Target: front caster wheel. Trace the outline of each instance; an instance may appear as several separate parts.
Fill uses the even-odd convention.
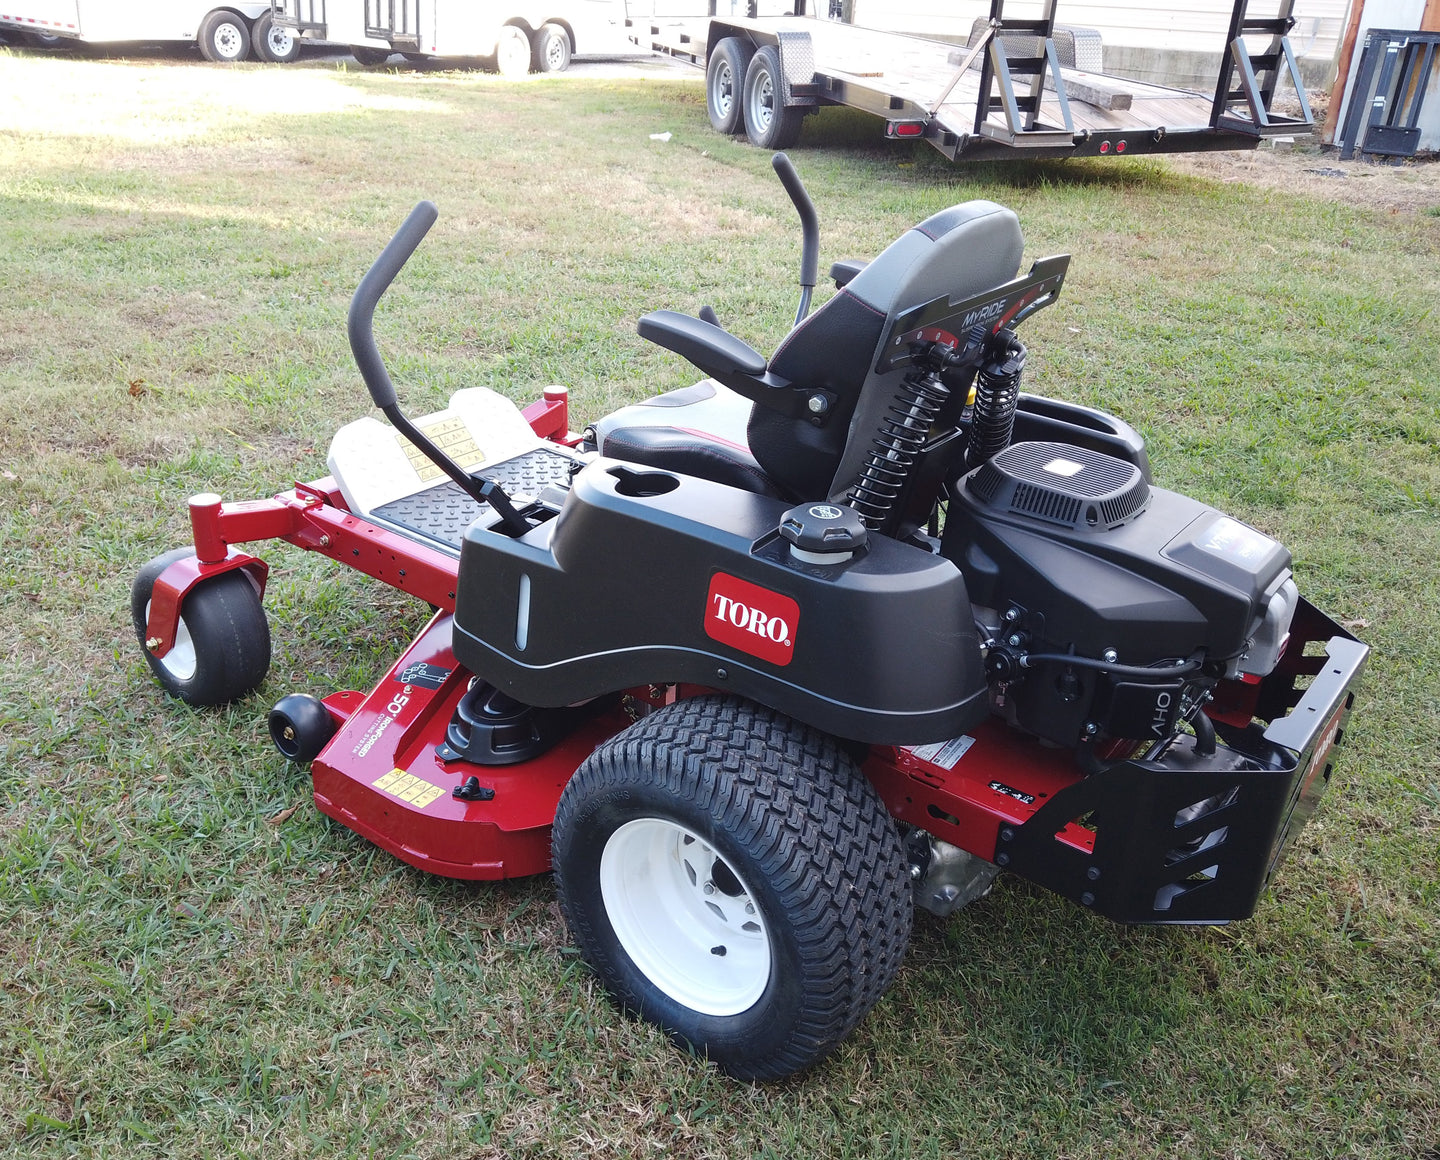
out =
[[[336,725],[322,702],[316,697],[306,694],[290,694],[280,700],[268,714],[268,727],[271,738],[281,755],[293,762],[303,764],[312,761],[324,748],[336,731]]]
[[[740,1080],[775,1079],[812,1065],[833,1050],[883,994],[895,977],[908,942],[912,915],[909,879],[902,844],[884,805],[850,758],[826,735],[741,699],[707,695],[660,709],[602,746],[580,767],[564,791],[553,825],[553,855],[559,899],[572,936],[611,994],[624,1008],[664,1028],[677,1043],[709,1058]]]
[[[131,599],[132,620],[144,655],[155,676],[168,693],[193,706],[219,706],[246,696],[262,683],[270,663],[270,635],[258,588],[243,570],[224,573],[199,582],[184,598],[174,643],[164,657],[157,657],[146,645],[149,610],[155,581],[173,561],[195,554],[191,548],[181,548],[153,559],[140,570],[132,584]]]

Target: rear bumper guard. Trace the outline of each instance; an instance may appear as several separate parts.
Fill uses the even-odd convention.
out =
[[[996,862],[1113,920],[1129,923],[1218,924],[1250,916],[1294,834],[1305,825],[1329,782],[1333,747],[1342,740],[1369,648],[1303,600],[1285,659],[1256,689],[1256,720],[1243,727],[1215,721],[1220,743],[1212,755],[1197,755],[1194,740],[1183,736],[1140,758],[1121,761],[1064,789],[1021,825],[1000,828]]]

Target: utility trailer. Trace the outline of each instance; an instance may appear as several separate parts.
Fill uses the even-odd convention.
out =
[[[717,17],[705,21],[632,20],[634,40],[646,47],[706,66],[708,115],[717,131],[744,135],[764,149],[786,148],[797,141],[804,116],[826,105],[848,105],[883,118],[887,139],[925,139],[951,160],[998,159],[1017,155],[1072,156],[1249,149],[1268,137],[1309,133],[1314,121],[1287,34],[1293,26],[1292,0],[1279,0],[1270,16],[1250,16],[1248,0],[1235,0],[1214,93],[1206,94],[1105,75],[1101,69],[1097,34],[1056,24],[1056,0],[1044,0],[1038,18],[1007,17],[1004,0],[991,0],[989,20],[978,20],[966,46],[873,30],[805,14],[806,0],[796,0],[796,15],[768,18],[754,15]],[[1299,116],[1282,116],[1273,108],[1276,90],[1287,76],[1299,101]]]
[[[286,63],[298,57],[300,46],[292,32],[274,22],[269,1],[219,3],[214,0],[151,0],[143,4],[123,4],[113,0],[0,0],[0,32],[15,32],[34,45],[52,46],[70,41],[98,44],[138,42],[185,42],[197,44],[202,54],[212,62],[231,63],[247,59],[251,55],[273,63]]]
[[[396,51],[413,61],[431,58],[477,58],[507,76],[522,76],[530,72],[559,72],[568,67],[574,53],[634,53],[628,30],[624,0],[270,0],[276,24],[292,30],[298,37],[344,43],[362,65],[382,64]]]

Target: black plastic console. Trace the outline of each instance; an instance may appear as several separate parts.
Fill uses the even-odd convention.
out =
[[[558,517],[515,539],[474,525],[462,545],[454,640],[455,657],[471,671],[528,705],[557,706],[644,683],[687,682],[735,691],[838,736],[870,743],[909,744],[955,737],[985,717],[988,693],[964,578],[952,562],[923,548],[877,536],[847,561],[823,564],[797,559],[776,530],[790,504],[700,479],[599,458],[577,475]]]

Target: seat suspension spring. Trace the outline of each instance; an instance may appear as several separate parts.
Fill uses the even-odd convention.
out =
[[[976,393],[970,434],[966,454],[967,467],[976,467],[1010,445],[1027,350],[1012,331],[1005,330],[994,336],[989,355],[976,374]]]
[[[915,370],[903,378],[867,454],[865,464],[851,494],[850,502],[869,529],[882,532],[917,462],[937,416],[950,397],[951,391],[932,370]]]

